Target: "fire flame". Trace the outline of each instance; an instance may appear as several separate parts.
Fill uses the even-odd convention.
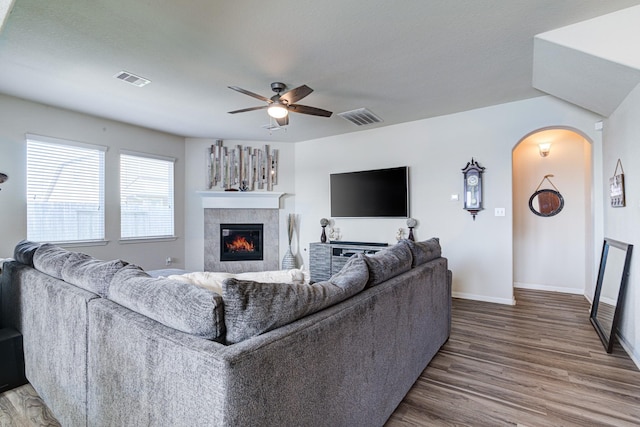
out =
[[[242,236],[235,236],[233,241],[229,243],[225,243],[227,249],[231,252],[255,252],[255,247],[253,243],[248,241]]]

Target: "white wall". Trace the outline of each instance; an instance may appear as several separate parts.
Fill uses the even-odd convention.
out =
[[[184,138],[108,120],[68,111],[3,95],[0,95],[0,171],[9,175],[9,180],[2,185],[0,193],[0,257],[11,257],[16,243],[26,237],[26,152],[25,133],[30,133],[107,146],[108,150],[105,157],[105,231],[108,244],[103,246],[88,246],[73,248],[102,259],[120,258],[139,265],[146,269],[163,268],[165,258],[172,257],[175,261],[174,266],[179,267],[184,263],[184,243],[183,237],[184,217],[184,204],[182,196],[184,185]],[[121,148],[177,158],[175,166],[175,230],[178,240],[165,242],[120,244],[118,240],[120,232],[119,193],[119,152]]]
[[[594,279],[588,273],[592,268],[589,234],[585,232],[591,222],[591,184],[590,143],[581,135],[567,129],[547,129],[530,135],[517,146],[513,153],[514,233],[514,281],[517,287],[584,294],[587,282]],[[564,200],[564,207],[560,213],[551,217],[537,216],[529,210],[529,199],[539,186],[543,189],[558,189]],[[538,144],[542,142],[552,142],[550,154],[546,157],[540,157]],[[550,173],[549,181],[543,178]]]
[[[204,271],[204,212],[202,206],[201,198],[196,192],[208,189],[207,160],[210,146],[215,143],[216,139],[186,138],[186,161],[189,166],[186,171],[185,184],[185,210],[186,214],[185,235],[185,269],[193,271]],[[278,184],[274,186],[273,191],[286,193],[280,200],[280,241],[278,258],[281,262],[287,248],[287,232],[286,221],[288,213],[294,213],[294,166],[294,145],[289,143],[257,141],[226,140],[222,143],[230,148],[239,145],[244,147],[248,146],[258,148],[268,145],[273,149],[279,149]],[[293,254],[298,254],[298,233],[296,233],[292,245]],[[303,259],[299,258],[299,266]]]
[[[600,117],[548,96],[424,120],[349,134],[298,143],[295,150],[295,209],[301,220],[301,246],[307,264],[309,243],[319,241],[320,232],[319,219],[330,216],[329,173],[408,165],[410,169],[412,216],[420,222],[415,235],[420,240],[435,236],[439,237],[453,275],[453,290],[456,296],[509,304],[513,302],[512,211],[512,149],[526,135],[535,130],[547,127],[572,127],[588,135],[596,147],[595,164],[600,165],[601,135],[594,131],[594,124]],[[342,231],[342,240],[394,243],[398,227],[406,227],[404,219],[337,219],[336,224]],[[471,215],[462,209],[462,201],[450,201],[452,194],[462,194],[462,169],[473,156],[485,169],[484,209],[473,222]],[[496,207],[506,208],[507,215],[502,217],[493,216]],[[601,209],[601,197],[595,210]]]
[[[631,354],[636,364],[640,366],[640,207],[640,122],[638,118],[640,114],[640,86],[637,86],[628,96],[625,100],[604,124],[603,145],[604,156],[602,186],[608,189],[609,179],[614,173],[617,161],[621,159],[625,174],[625,184],[626,208],[614,208],[610,207],[608,190],[603,196],[603,201],[606,207],[605,212],[604,230],[605,236],[635,245],[630,272],[622,318],[621,337],[624,345]]]

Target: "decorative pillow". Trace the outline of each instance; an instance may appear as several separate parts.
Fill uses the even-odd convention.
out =
[[[239,280],[243,280],[258,281],[268,283],[295,283],[302,284],[305,280],[302,269],[291,269],[287,270],[282,270],[258,272],[247,272],[234,274],[233,277]]]
[[[33,260],[34,254],[40,245],[40,243],[38,243],[26,240],[21,240],[16,246],[14,250],[14,258],[17,262],[33,267]]]
[[[189,283],[172,280],[165,278],[153,278],[140,268],[134,265],[128,265],[115,273],[111,284],[108,289],[108,298],[121,305],[177,330],[207,339],[222,342],[225,334],[224,311],[221,296],[211,291]]]
[[[410,240],[406,240],[406,243],[409,247],[413,256],[412,268],[437,258],[441,257],[441,247],[439,241],[439,239],[434,237],[428,240],[420,242],[415,242]]]
[[[226,340],[228,344],[238,343],[251,337],[272,330],[344,300],[361,291],[368,281],[368,271],[362,255],[358,254],[350,259],[340,272],[331,277],[329,281],[316,283],[312,285],[306,284],[262,283],[231,278],[224,281],[222,287],[224,304],[225,322],[227,331]]]
[[[369,279],[367,285],[368,287],[377,285],[391,278],[410,270],[412,266],[412,256],[411,251],[405,241],[401,241],[395,245],[371,255],[365,255],[364,257],[369,269]]]
[[[222,296],[222,284],[225,279],[234,278],[241,280],[255,281],[265,283],[305,283],[305,276],[302,269],[292,269],[290,270],[267,271],[259,272],[234,273],[222,272],[195,272],[177,275],[170,275],[167,278],[184,282],[188,282],[193,284],[214,291]]]
[[[62,279],[67,282],[97,294],[102,297],[106,297],[109,286],[115,273],[129,263],[121,260],[104,261],[96,259],[86,254],[76,252],[72,252],[63,265],[61,272]]]
[[[192,284],[212,291],[222,296],[222,283],[224,280],[232,277],[232,273],[220,272],[206,272],[194,272],[178,275],[173,275],[167,276],[167,279],[179,281]]]
[[[33,264],[36,269],[51,276],[62,280],[62,269],[67,259],[71,256],[72,252],[58,246],[48,243],[44,243],[35,250],[33,257]]]

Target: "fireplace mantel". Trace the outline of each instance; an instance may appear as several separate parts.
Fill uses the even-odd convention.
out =
[[[278,192],[256,191],[217,191],[208,190],[204,191],[196,191],[201,196],[203,209],[280,209],[280,199],[285,193]]]

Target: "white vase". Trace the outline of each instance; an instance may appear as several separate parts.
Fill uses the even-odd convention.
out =
[[[282,263],[282,269],[284,270],[288,270],[297,268],[296,261],[295,257],[291,251],[291,247],[289,245],[289,247],[283,258]]]

